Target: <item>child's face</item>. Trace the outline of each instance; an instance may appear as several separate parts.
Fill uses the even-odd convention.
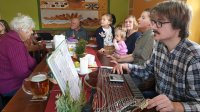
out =
[[[121,34],[119,30],[118,29],[115,33],[115,38],[117,41],[121,41],[122,39]]]
[[[146,11],[142,12],[142,13],[139,19],[138,20],[138,27],[141,31],[142,28],[144,30],[151,27],[150,13]]]
[[[110,25],[112,23],[108,20],[110,19],[105,15],[103,16],[102,17],[100,22],[102,27],[106,27]]]

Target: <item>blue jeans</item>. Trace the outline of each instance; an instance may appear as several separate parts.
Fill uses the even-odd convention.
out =
[[[145,90],[140,92],[143,94],[144,98],[152,98],[158,95],[154,89],[150,90]],[[138,87],[144,83],[146,81],[141,78],[137,76],[132,76],[132,79],[137,87]],[[139,87],[139,89],[140,89],[140,88]]]
[[[158,95],[155,91],[143,91],[142,93],[145,99],[146,98],[151,98],[149,99],[153,98]]]

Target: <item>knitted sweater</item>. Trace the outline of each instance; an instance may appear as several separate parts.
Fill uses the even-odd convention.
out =
[[[0,94],[4,94],[20,88],[24,79],[30,75],[36,64],[36,62],[29,54],[23,42],[20,38],[17,32],[13,31],[11,31],[7,33],[7,34],[0,38]]]

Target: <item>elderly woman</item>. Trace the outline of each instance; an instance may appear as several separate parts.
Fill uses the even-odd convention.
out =
[[[0,37],[7,32],[11,31],[10,30],[10,28],[8,24],[5,20],[0,20]]]
[[[34,58],[35,58],[37,63],[39,63],[43,57],[47,52],[46,45],[44,40],[40,41],[41,42],[37,41],[38,36],[37,38],[37,36],[35,32],[30,38],[25,41],[24,42],[24,43],[26,47],[29,52],[30,55]]]
[[[30,38],[30,37],[33,32],[32,30],[35,26],[33,20],[28,16],[22,15],[20,15],[16,17],[11,21],[11,28],[12,30],[3,35],[0,40],[0,89],[0,93],[3,97],[7,99],[11,99],[12,97],[21,86],[24,79],[28,77],[31,73],[36,65],[36,61],[30,56],[24,44],[24,40],[25,41]]]

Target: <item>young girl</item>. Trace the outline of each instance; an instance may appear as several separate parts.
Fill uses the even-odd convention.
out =
[[[97,29],[95,34],[98,48],[99,52],[101,52],[101,53],[105,51],[106,50],[111,46],[113,46],[113,42],[111,41],[113,41],[114,29],[115,28],[111,27],[113,19],[112,21],[112,15],[110,14],[104,14],[101,18],[100,25],[101,23],[101,27],[100,27]]]
[[[126,55],[128,51],[127,47],[125,43],[126,33],[125,29],[122,27],[116,27],[115,32],[115,40],[114,38],[113,42],[115,49],[114,57],[115,56],[117,56]]]

